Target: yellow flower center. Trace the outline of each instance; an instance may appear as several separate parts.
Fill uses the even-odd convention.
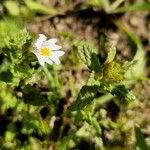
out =
[[[41,48],[40,53],[40,55],[45,56],[50,56],[51,53],[49,48]]]

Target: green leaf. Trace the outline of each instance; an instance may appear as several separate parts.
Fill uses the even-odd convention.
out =
[[[76,100],[70,107],[69,109],[72,111],[77,111],[82,109],[87,105],[91,103],[94,99],[96,97],[99,86],[93,85],[95,86],[83,86],[82,89],[81,89],[79,94]]]
[[[13,74],[9,71],[4,71],[0,73],[0,80],[4,81],[5,82],[11,82],[12,80]]]
[[[111,91],[112,95],[115,95],[121,99],[124,99],[128,101],[134,100],[137,98],[123,85],[118,85],[114,87]]]
[[[124,72],[128,71],[129,70],[133,68],[131,67],[134,67],[136,65],[137,61],[138,60],[134,60],[129,62],[127,61],[123,64],[123,68]]]
[[[146,10],[150,10],[150,2],[147,2],[143,3],[136,3],[129,5],[121,7],[120,7],[116,9],[112,12],[110,13],[120,13],[134,11],[140,11],[144,10],[142,11]]]
[[[55,15],[57,14],[57,10],[56,9],[52,7],[48,7],[41,4],[32,0],[26,0],[25,2],[28,8],[32,10],[33,11],[42,13],[46,14]]]
[[[113,61],[116,55],[116,48],[113,46],[111,47],[106,59],[105,63],[109,63]]]
[[[99,70],[101,66],[100,63],[100,62],[96,54],[95,53],[91,53],[91,65],[88,67],[92,70]]]
[[[77,47],[77,48],[79,56],[83,62],[84,63],[88,66],[92,65],[91,64],[91,57],[92,49],[88,46],[83,43],[82,43],[78,46]]]
[[[147,144],[141,131],[139,127],[136,126],[135,129],[136,142],[136,146],[141,150],[149,150],[149,148]]]
[[[96,54],[97,53],[94,53],[92,48],[88,45],[85,43],[81,43],[77,45],[77,49],[79,56],[83,62],[87,65],[89,69],[93,70],[97,70],[100,69],[101,65],[99,60]]]
[[[4,41],[3,44],[2,52],[5,56],[5,60],[6,60],[8,64],[6,69],[4,71],[8,70],[12,73],[8,76],[11,77],[11,75],[13,75],[12,82],[15,85],[19,84],[19,81],[23,79],[30,79],[33,74],[34,69],[29,67],[29,66],[31,62],[29,59],[30,59],[29,50],[30,45],[31,47],[32,38],[30,34],[25,30],[27,29],[22,29],[24,30],[20,30],[16,33],[12,35],[2,37],[4,38],[3,41]],[[10,81],[11,78],[8,78],[10,79],[6,82]],[[3,77],[2,79],[4,79]]]
[[[16,1],[9,0],[4,3],[4,4],[10,14],[11,15],[18,16],[20,12],[18,4]],[[13,9],[12,10],[12,8],[13,8]]]
[[[57,150],[68,150],[68,146],[70,141],[71,140],[75,137],[75,133],[76,132],[72,131],[70,132],[69,133],[69,134],[63,138],[57,148]]]
[[[129,45],[131,48],[132,53],[136,53],[135,54],[131,62],[133,63],[136,62],[132,67],[132,68],[127,71],[126,72],[125,76],[127,79],[134,80],[138,79],[139,77],[143,75],[145,68],[146,61],[145,56],[145,51],[144,53],[142,45],[140,41],[135,35],[135,34],[130,31],[124,24],[120,22],[116,22],[117,26],[126,34],[129,44]]]

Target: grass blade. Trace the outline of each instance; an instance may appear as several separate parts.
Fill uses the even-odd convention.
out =
[[[135,127],[135,131],[136,141],[136,146],[141,150],[149,150],[148,146],[141,131],[139,127]]]
[[[120,13],[134,11],[139,11],[150,10],[150,2],[146,3],[147,2],[143,3],[137,3],[126,6],[120,7],[111,12],[112,13]]]

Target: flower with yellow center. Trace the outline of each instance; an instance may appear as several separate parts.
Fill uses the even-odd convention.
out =
[[[37,39],[33,45],[33,51],[32,51],[37,57],[39,62],[43,67],[45,63],[45,62],[49,64],[52,64],[53,62],[57,64],[61,64],[60,63],[59,57],[65,54],[64,53],[64,52],[60,50],[62,47],[56,44],[57,40],[57,39],[52,38],[52,39],[47,40],[47,37],[43,34],[39,34],[39,38]]]

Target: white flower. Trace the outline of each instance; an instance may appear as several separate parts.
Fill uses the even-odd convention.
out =
[[[43,34],[39,34],[39,38],[37,39],[33,45],[33,51],[32,51],[37,57],[39,62],[43,67],[45,63],[45,62],[49,64],[52,64],[53,62],[57,64],[61,64],[60,63],[59,57],[65,54],[63,53],[65,52],[59,50],[62,48],[62,47],[58,45],[56,45],[57,39],[52,38],[52,39],[47,40],[47,37]]]

